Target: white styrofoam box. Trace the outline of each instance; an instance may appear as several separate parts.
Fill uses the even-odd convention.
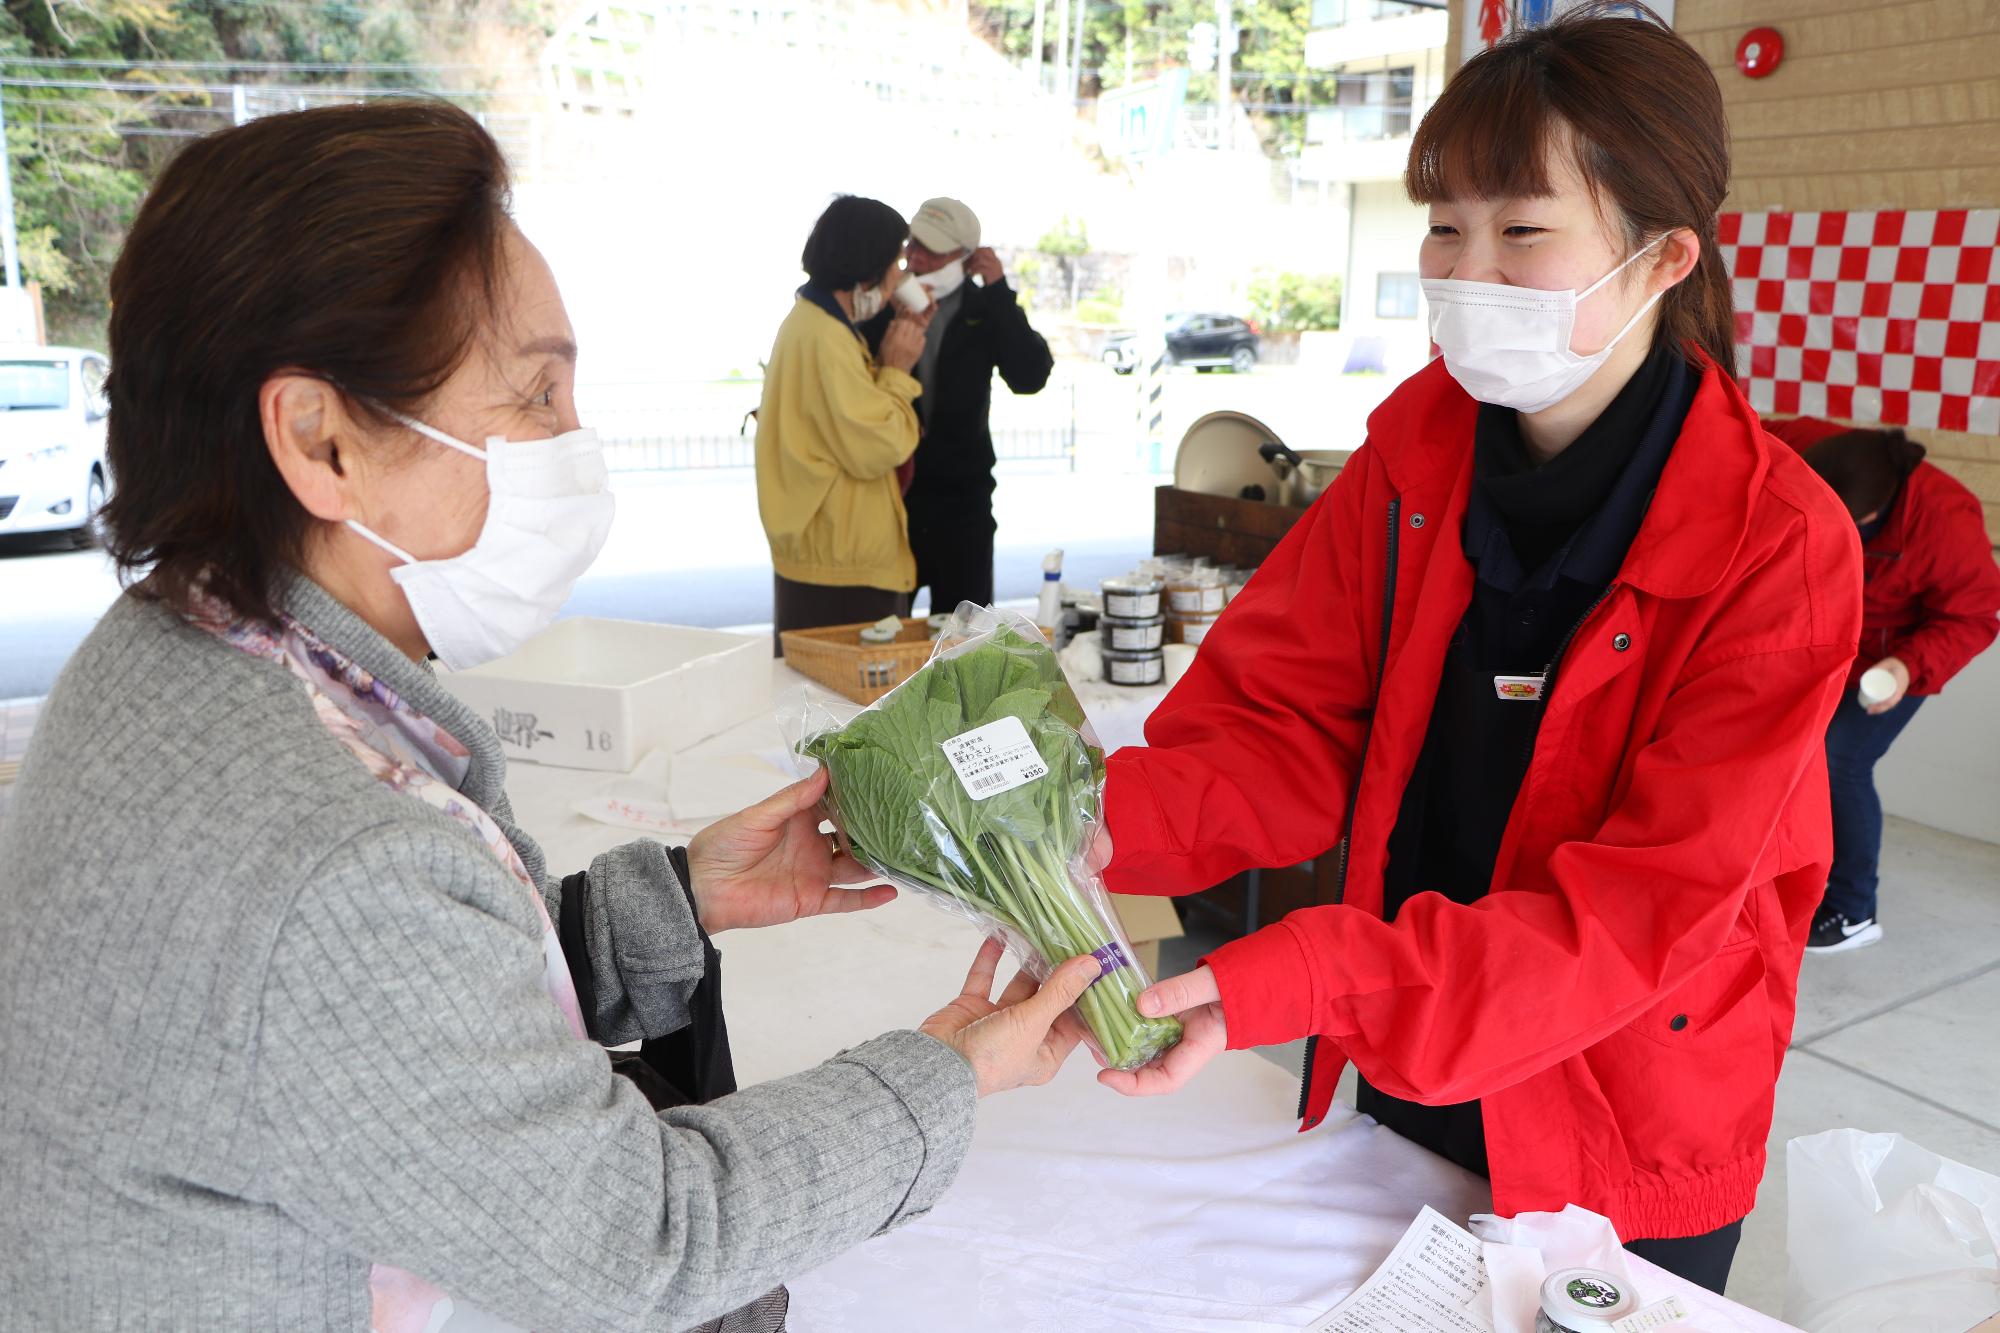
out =
[[[656,747],[677,752],[771,708],[772,658],[770,640],[690,627],[580,617],[562,620],[509,656],[465,671],[441,673],[442,684],[494,725],[509,759],[559,766],[627,772]]]

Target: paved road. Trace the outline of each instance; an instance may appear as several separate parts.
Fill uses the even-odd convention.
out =
[[[770,570],[749,470],[741,468],[691,472],[620,473],[613,478],[621,512],[606,552],[577,589],[564,613],[720,627],[769,622]],[[1041,557],[1052,546],[1067,549],[1066,580],[1084,585],[1125,570],[1151,548],[1152,491],[1164,478],[1144,470],[1149,460],[1127,431],[1134,384],[1095,366],[1064,367],[1076,384],[1081,441],[1076,470],[1049,463],[1003,464],[998,494],[997,593],[1002,598],[1032,597],[1039,586]],[[65,541],[24,539],[0,545],[0,699],[45,695],[66,659],[119,592],[115,572],[101,552],[69,550]],[[1177,372],[1168,383],[1167,439],[1176,440],[1187,422],[1208,411],[1228,406],[1253,413],[1300,448],[1351,447],[1360,442],[1361,421],[1383,388],[1379,380],[1318,381],[1288,369],[1270,368],[1245,377]],[[997,415],[1025,409],[1004,399]]]
[[[615,479],[621,514],[601,561],[579,585],[564,613],[712,626],[769,622],[771,574],[748,471],[623,475]],[[1033,597],[1039,585],[1041,557],[1051,545],[1069,548],[1068,577],[1089,583],[1126,569],[1150,548],[1152,478],[1134,475],[1085,478],[1061,470],[1006,474],[996,501],[1001,528],[996,559],[1000,597]],[[119,591],[115,571],[102,552],[69,550],[65,542],[19,540],[0,548],[0,700],[44,695],[64,662]]]

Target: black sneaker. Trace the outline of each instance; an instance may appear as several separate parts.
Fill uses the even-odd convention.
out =
[[[1878,943],[1883,937],[1883,928],[1873,916],[1860,921],[1851,921],[1843,912],[1823,908],[1815,917],[1806,949],[1808,953],[1825,954],[1857,949]]]

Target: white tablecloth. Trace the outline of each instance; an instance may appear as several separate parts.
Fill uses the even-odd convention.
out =
[[[1143,1330],[1273,1330],[1301,1328],[1333,1306],[1381,1262],[1425,1203],[1460,1223],[1488,1206],[1485,1182],[1338,1106],[1313,1133],[1295,1133],[1297,1077],[1251,1052],[1228,1052],[1176,1097],[1128,1101],[1094,1083],[1095,1066],[1079,1055],[1052,1084],[985,1100],[974,1146],[950,1195],[929,1215],[793,1283],[795,1332],[1122,1333]],[[887,1030],[912,1027],[956,993],[981,937],[973,926],[908,895],[883,909],[721,936],[724,995],[739,1079],[746,1084],[802,1070]],[[508,786],[520,824],[544,846],[552,873],[566,874],[637,833],[575,814],[573,803],[613,792],[679,801],[683,814],[712,818],[775,791],[789,780],[777,721],[758,717],[637,777],[514,764]],[[1087,686],[1082,693],[1108,749],[1132,742],[1162,692]],[[774,700],[786,712],[800,703],[801,678],[778,666]],[[1783,1327],[1745,1312],[1720,1328],[1766,1333]]]
[[[957,1333],[1140,1333],[1152,1330],[1297,1330],[1328,1310],[1383,1260],[1424,1203],[1460,1220],[1488,1206],[1485,1182],[1365,1120],[1337,1109],[1322,1128],[1301,1136],[1295,1129],[1297,1079],[1254,1053],[1231,1051],[1176,1097],[1126,1101],[1094,1082],[1095,1065],[1076,1060],[1050,1085],[983,1101],[975,1145],[950,1193],[933,1212],[792,1284],[794,1333],[949,1329]]]

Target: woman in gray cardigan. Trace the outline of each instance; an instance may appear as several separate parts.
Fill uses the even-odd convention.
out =
[[[711,1321],[934,1203],[970,1141],[976,1095],[1048,1078],[1078,1039],[1066,1010],[1097,970],[1076,959],[1039,991],[1022,978],[991,1003],[995,950],[982,950],[964,994],[916,1031],[888,1033],[809,1072],[658,1114],[601,1048],[682,1028],[703,969],[703,933],[879,904],[890,892],[829,889],[847,871],[816,832],[821,781],[803,783],[697,837],[681,862],[647,841],[600,856],[567,891],[513,821],[495,733],[438,686],[426,659],[461,668],[505,652],[546,624],[602,541],[611,513],[601,454],[575,418],[573,336],[548,267],[507,220],[503,159],[472,118],[441,104],[328,108],[256,121],[194,143],[167,169],[140,212],[112,279],[109,547],[135,582],[77,653],[46,704],[0,844],[0,1329],[659,1330]],[[780,1298],[730,1326],[782,1323]]]

